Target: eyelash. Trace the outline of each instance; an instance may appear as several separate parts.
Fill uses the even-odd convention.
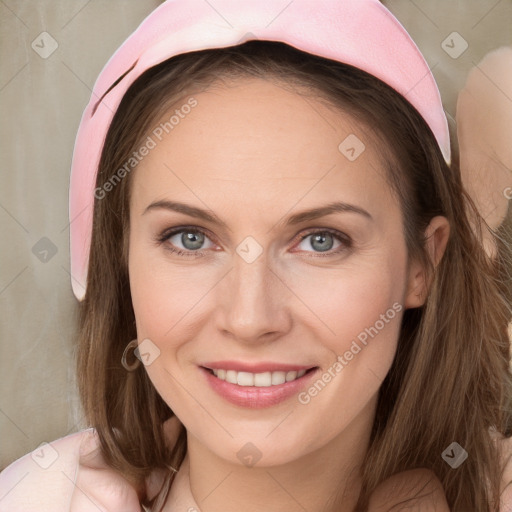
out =
[[[324,228],[322,229],[314,229],[310,230],[299,239],[298,244],[311,235],[328,233],[334,235],[342,244],[342,246],[336,250],[329,252],[329,251],[323,254],[319,253],[312,257],[331,257],[339,254],[352,248],[353,243],[350,237],[336,230],[328,228]],[[204,235],[209,238],[208,232],[200,228],[189,226],[183,226],[178,228],[174,228],[170,230],[165,230],[154,239],[160,245],[164,243],[170,238],[176,234],[183,232],[199,233]],[[172,247],[166,247],[166,250],[179,256],[192,257],[201,257],[205,256],[205,251],[185,251],[181,249],[177,249]]]

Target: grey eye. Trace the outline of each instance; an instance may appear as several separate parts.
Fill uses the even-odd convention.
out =
[[[200,249],[205,249],[202,246],[208,238],[202,233],[197,231],[189,230],[183,230],[176,233],[169,238],[169,240],[172,244],[177,246],[178,248],[193,251]],[[179,246],[178,242],[173,241],[173,238],[176,238],[182,245],[182,247]]]
[[[334,245],[334,241],[337,237],[332,234],[328,232],[316,232],[305,236],[301,241],[299,245],[310,239],[309,246],[313,248],[316,252],[322,252],[331,251]],[[308,250],[305,247],[304,250]]]

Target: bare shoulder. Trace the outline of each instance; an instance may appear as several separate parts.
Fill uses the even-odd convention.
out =
[[[411,507],[414,503],[414,510],[421,512],[450,512],[443,488],[441,482],[433,472],[427,469],[422,468],[418,468],[393,475],[380,484],[371,496],[369,505],[368,512],[387,512],[390,510],[395,510],[394,506],[407,500],[411,500]]]
[[[70,499],[73,492],[81,447],[84,441],[95,443],[94,433],[93,429],[87,429],[41,445],[33,451],[14,461],[0,473],[0,512],[64,511],[68,511]]]
[[[503,469],[500,485],[500,512],[512,512],[512,437],[505,437],[499,433],[491,432],[493,439],[498,442],[498,446],[500,451],[500,459]]]
[[[444,490],[441,483],[434,473],[428,470],[420,468],[397,474],[389,478],[379,485],[371,497],[368,512],[386,512],[401,500],[410,499],[420,489],[425,498],[418,504],[420,512],[449,512],[449,508],[445,497]],[[505,437],[501,434],[491,429],[490,433],[492,439],[498,448],[502,470],[500,486],[500,501],[499,512],[512,512],[512,437]]]

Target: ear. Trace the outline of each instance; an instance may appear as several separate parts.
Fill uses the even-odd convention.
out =
[[[406,294],[404,302],[405,309],[421,307],[425,301],[431,284],[427,277],[427,273],[423,264],[419,261],[415,260],[410,263],[408,274],[408,282]],[[431,221],[425,232],[425,246],[434,267],[437,267],[445,251],[449,237],[450,231],[450,225],[448,219],[443,216],[435,216]]]

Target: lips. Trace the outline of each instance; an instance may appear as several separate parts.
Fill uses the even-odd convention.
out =
[[[222,397],[233,404],[248,408],[257,408],[270,407],[290,398],[302,389],[307,386],[319,368],[311,366],[275,363],[262,363],[254,364],[229,361],[218,361],[201,365],[200,369],[205,376],[208,383],[213,390]]]
[[[259,373],[277,371],[293,371],[308,370],[314,367],[314,365],[306,366],[308,365],[297,365],[286,363],[267,362],[255,363],[248,363],[224,360],[225,361],[207,362],[200,365],[206,368],[214,370],[218,369],[233,370],[239,372]]]

